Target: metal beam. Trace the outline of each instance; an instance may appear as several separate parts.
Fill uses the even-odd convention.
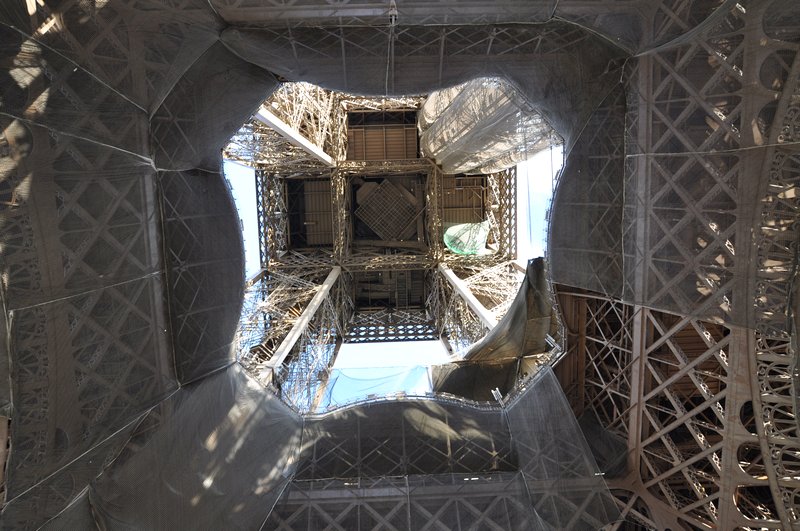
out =
[[[485,326],[490,330],[494,328],[497,324],[497,320],[493,314],[476,298],[465,281],[461,279],[443,262],[438,265],[439,272],[446,278],[453,288],[462,298]]]
[[[338,278],[341,272],[341,266],[334,266],[322,284],[320,285],[317,292],[302,313],[288,334],[276,350],[273,356],[268,362],[261,374],[262,377],[269,378],[272,370],[280,366],[288,355],[320,307]]]
[[[293,145],[298,147],[327,166],[332,168],[336,165],[334,159],[326,153],[318,146],[314,144],[307,139],[299,132],[270,111],[265,106],[261,106],[254,117],[259,121],[268,126],[277,132]]]

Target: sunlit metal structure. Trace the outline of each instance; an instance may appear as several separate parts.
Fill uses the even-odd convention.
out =
[[[525,269],[516,263],[516,167],[489,174],[445,174],[436,159],[421,157],[415,118],[425,97],[381,98],[357,97],[301,83],[287,83],[269,97],[246,125],[235,134],[223,152],[226,158],[255,168],[261,273],[252,279],[239,331],[240,362],[265,384],[273,384],[290,404],[304,412],[313,412],[341,342],[448,338],[444,342],[457,360],[461,351],[481,339],[504,315],[521,285]],[[459,223],[487,224],[484,256],[466,255],[449,251],[443,243],[443,226]],[[480,112],[509,114],[511,88],[498,81],[476,81],[460,91],[474,99],[490,101]],[[506,120],[517,132],[556,136],[549,127]],[[441,120],[451,123],[461,115],[475,113],[476,104],[462,108],[452,103],[441,106],[450,113]],[[479,146],[485,160],[505,159],[505,150],[489,151]],[[430,110],[428,119],[438,119]]]
[[[221,0],[56,2],[4,2],[0,9],[0,291],[4,313],[0,388],[3,477],[3,527],[14,529],[222,528],[347,529],[573,528],[578,529],[792,529],[800,527],[797,402],[797,309],[800,74],[800,6],[794,1],[584,0],[398,2]],[[479,78],[503,79],[562,137],[567,155],[549,215],[548,270],[564,332],[558,361],[494,404],[482,399],[507,373],[462,367],[452,373],[472,386],[473,398],[380,396],[318,417],[298,415],[263,384],[326,366],[329,338],[355,325],[383,334],[392,323],[357,319],[356,287],[374,284],[378,273],[424,271],[429,288],[416,296],[440,315],[414,314],[423,336],[432,321],[458,351],[480,337],[486,324],[443,276],[430,274],[444,263],[477,293],[487,288],[477,265],[449,259],[442,243],[448,194],[475,187],[474,176],[449,176],[439,163],[417,158],[401,171],[425,176],[425,187],[413,186],[429,206],[422,229],[394,240],[419,244],[391,254],[358,243],[365,233],[350,232],[357,206],[348,188],[386,170],[376,161],[346,161],[347,146],[333,131],[347,120],[348,105],[418,104],[404,98],[459,86]],[[230,158],[256,152],[259,163],[281,165],[283,173],[259,169],[265,273],[245,286],[240,228],[220,166],[220,151],[233,135]],[[314,243],[313,219],[291,218],[301,194],[293,182],[308,181],[309,196],[330,198],[330,242]],[[294,103],[251,122],[268,96],[303,80],[313,106]],[[236,335],[242,298],[258,315],[246,334]],[[236,358],[248,336],[263,349],[246,368]],[[264,370],[281,346],[308,354]],[[291,339],[293,327],[325,288],[303,334]],[[300,124],[305,141],[287,142],[280,124]],[[317,388],[296,386],[296,401],[315,401]],[[334,91],[357,95],[334,109]],[[486,193],[511,197],[489,183]]]

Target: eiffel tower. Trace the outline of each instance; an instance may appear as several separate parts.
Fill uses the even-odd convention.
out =
[[[617,0],[388,1],[340,0],[25,0],[0,6],[0,299],[3,305],[0,404],[2,523],[6,529],[443,529],[800,529],[800,475],[797,412],[798,191],[800,176],[800,5],[793,0]],[[450,359],[429,369],[429,390],[369,394],[354,402],[331,401],[335,359],[343,344],[437,341]],[[518,163],[556,144],[563,146],[564,163],[547,213],[546,257],[518,256]],[[242,229],[222,167],[223,157],[254,168],[261,272],[245,279]]]

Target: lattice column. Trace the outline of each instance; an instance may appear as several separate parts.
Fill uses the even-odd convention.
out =
[[[348,178],[346,173],[333,170],[331,177],[331,191],[333,206],[333,252],[334,258],[337,263],[343,263],[349,256],[351,251],[352,227],[350,217],[351,201],[351,197]]]
[[[799,519],[796,498],[798,487],[793,479],[797,470],[785,457],[796,447],[797,431],[790,387],[793,362],[787,313],[798,231],[792,228],[798,213],[791,191],[796,184],[796,149],[784,139],[792,137],[792,104],[798,80],[797,45],[781,41],[766,31],[766,3],[735,7],[703,36],[677,50],[660,52],[640,64],[639,76],[650,76],[650,85],[639,92],[649,99],[640,133],[653,135],[643,140],[648,159],[647,220],[642,226],[645,275],[639,279],[638,297],[652,305],[707,316],[750,327],[755,324],[755,344],[747,331],[740,331],[731,353],[733,365],[753,376],[749,386],[737,380],[726,403],[728,423],[722,459],[734,468],[723,471],[723,492],[708,495],[713,498],[703,514],[695,512],[691,516],[728,528],[748,520],[766,528],[787,528]],[[742,424],[743,411],[750,407],[755,413],[753,425]],[[770,123],[774,116],[785,118],[783,122]],[[748,388],[752,393],[752,404],[745,398]],[[756,248],[752,247],[754,227],[757,235]],[[726,474],[737,474],[736,485]],[[670,218],[668,211],[682,214]],[[758,435],[757,443],[748,436]]]
[[[760,391],[752,397],[763,465],[747,469],[752,476],[767,475],[783,528],[796,527],[800,522],[800,466],[797,462],[800,434],[797,423],[798,405],[797,349],[798,297],[798,255],[800,247],[800,206],[797,195],[800,177],[800,45],[779,40],[780,35],[768,34],[763,37],[760,58],[763,62],[757,79],[772,96],[782,93],[776,102],[761,109],[759,119],[770,126],[766,142],[767,149],[761,171],[764,176],[758,194],[761,211],[754,224],[756,229],[755,281],[752,294],[755,311],[755,360],[750,366],[753,389]],[[737,494],[752,497],[755,493],[745,487],[737,490]],[[741,447],[740,452],[758,452],[751,445]],[[741,508],[746,516],[755,509],[751,506]],[[769,124],[773,115],[780,118]],[[761,19],[757,19],[761,31]]]
[[[336,317],[336,325],[340,335],[344,335],[350,327],[352,321],[355,313],[355,304],[353,298],[353,287],[352,274],[345,273],[340,276],[336,285],[334,294],[335,300],[335,307],[337,308]]]
[[[300,82],[296,83],[286,83],[271,96],[265,103],[268,109],[335,160],[344,160],[346,153],[346,134],[345,130],[346,114],[341,101],[341,94],[307,83]]]
[[[275,173],[264,170],[255,170],[257,211],[259,235],[259,251],[261,266],[266,268],[268,264],[284,254],[288,247],[288,208],[286,202],[285,182]]]
[[[585,375],[585,407],[591,407],[606,428],[623,437],[628,438],[627,418],[624,414],[630,406],[631,386],[631,375],[629,370],[632,360],[633,328],[633,310],[630,306],[606,297],[586,297]]]
[[[475,271],[465,278],[465,282],[472,292],[495,317],[499,321],[506,313],[517,294],[525,276],[517,270],[511,262],[501,262],[501,263]]]
[[[517,176],[516,165],[510,168],[487,176],[487,180],[489,187],[489,207],[488,213],[492,228],[492,233],[498,246],[498,254],[502,257],[512,259],[516,258],[517,248],[517,221],[516,198]]]
[[[716,26],[707,28],[706,35],[682,46],[647,55],[638,64],[638,100],[632,113],[639,137],[629,144],[631,167],[628,172],[626,218],[636,226],[624,228],[630,236],[626,251],[632,259],[624,272],[632,293],[626,297],[653,307],[728,320],[743,312],[744,307],[732,308],[731,303],[737,280],[734,275],[737,253],[737,216],[750,199],[741,195],[741,157],[732,153],[743,146],[742,127],[745,99],[740,96],[743,84],[743,66],[752,73],[756,65],[744,66],[744,16],[735,8]]]
[[[431,164],[432,168],[428,175],[426,186],[426,220],[425,227],[427,232],[426,236],[428,240],[429,251],[433,259],[437,261],[442,259],[444,253],[443,248],[442,209],[442,175],[441,171],[437,165]]]
[[[6,474],[1,488],[3,500],[30,507],[28,514],[43,519],[66,505],[100,468],[107,455],[100,444],[174,386],[173,357],[167,348],[164,291],[160,270],[163,264],[154,172],[142,167],[146,143],[147,120],[145,112],[113,87],[127,82],[131,65],[141,66],[141,58],[133,58],[108,81],[91,48],[104,46],[124,20],[116,9],[103,12],[109,31],[78,42],[71,33],[70,22],[84,17],[86,5],[59,6],[58,15],[43,5],[31,5],[31,39],[3,26],[5,77],[14,80],[4,101],[0,127],[0,267],[4,305],[3,330],[5,361],[14,379],[10,452],[2,454]],[[122,121],[96,119],[106,109],[119,110]],[[8,385],[2,385],[2,405],[9,406]],[[0,443],[6,448],[8,431],[3,428]],[[9,509],[7,526],[15,526]]]
[[[276,371],[281,397],[300,412],[313,412],[322,396],[328,378],[330,366],[334,358],[342,332],[337,326],[338,311],[333,294],[329,294],[307,327],[290,355],[281,367]]]
[[[722,471],[722,458],[726,450],[724,434],[727,423],[725,404],[730,392],[728,355],[729,331],[717,325],[687,318],[641,309],[644,320],[639,334],[643,348],[639,357],[642,370],[639,384],[641,440],[639,444],[644,487],[668,500],[680,518],[696,525],[718,525],[724,529],[730,526],[719,521],[720,479],[723,474],[732,474],[732,470]]]
[[[595,295],[562,293],[561,297],[572,310],[567,316],[569,329],[585,322],[586,336],[573,338],[585,346],[585,359],[572,370],[584,370],[574,378],[584,383],[584,407],[592,407],[607,428],[628,440],[628,469],[637,488],[627,494],[626,507],[633,508],[637,497],[649,506],[650,515],[660,527],[672,527],[680,521],[699,527],[733,528],[746,525],[749,518],[768,528],[781,528],[773,506],[755,423],[747,353],[753,350],[748,330],[636,307]],[[576,346],[568,345],[569,352],[577,354]],[[630,484],[630,478],[617,484]]]
[[[250,314],[243,314],[240,320],[239,340],[240,350],[240,362],[253,374],[259,374],[260,368],[271,359],[275,352],[291,329],[295,321],[316,291],[319,275],[305,275],[293,272],[265,271],[247,290],[246,297],[247,305],[243,308]]]
[[[452,353],[456,353],[465,349],[479,340],[487,333],[487,329],[480,319],[471,309],[461,296],[459,296],[447,280],[438,271],[431,274],[434,276],[433,283],[426,306],[430,308],[438,308],[437,328],[442,336],[447,342]]]

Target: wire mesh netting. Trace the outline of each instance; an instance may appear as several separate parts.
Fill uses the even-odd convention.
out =
[[[797,276],[798,99],[800,16],[797,2],[665,1],[596,2],[562,0],[460,3],[400,2],[395,14],[386,6],[359,0],[337,5],[301,0],[290,8],[280,2],[218,0],[69,2],[41,1],[0,4],[0,294],[3,303],[0,403],[12,440],[2,444],[5,467],[3,526],[9,528],[70,528],[256,528],[287,515],[293,503],[307,512],[291,526],[337,527],[336,516],[356,506],[352,528],[383,526],[420,530],[434,521],[451,530],[492,521],[500,528],[595,528],[616,518],[598,472],[546,372],[503,410],[400,401],[386,407],[395,424],[370,423],[370,407],[342,410],[323,420],[304,421],[236,365],[234,334],[243,295],[242,243],[235,210],[219,170],[220,148],[282,80],[302,80],[361,94],[423,94],[484,78],[501,78],[518,90],[522,99],[485,123],[492,136],[514,131],[519,108],[530,109],[565,140],[566,164],[551,212],[550,253],[553,278],[563,284],[598,291],[641,305],[743,327],[749,338],[735,355],[747,357],[762,471],[746,480],[750,488],[767,489],[773,513],[757,526],[775,528],[797,525],[797,468],[789,459],[797,435],[791,383],[796,310],[787,297]],[[318,441],[336,441],[337,431],[360,426],[374,435],[371,457],[383,448],[422,453],[395,474],[384,457],[377,473],[354,474],[355,485],[327,473],[314,480],[292,475],[320,422],[335,422]],[[474,135],[475,147],[462,147],[453,168],[485,168],[473,155],[487,146],[487,135]],[[494,428],[511,444],[507,459],[482,448]],[[480,101],[479,94],[453,90],[438,103]],[[667,512],[680,513],[686,500],[661,496]],[[411,448],[395,440],[407,430],[426,443]],[[741,513],[718,525],[751,525]],[[444,442],[447,434],[465,454],[459,459]],[[469,112],[441,126],[471,124]],[[330,451],[361,445],[363,433]],[[308,500],[327,509],[313,516]],[[734,494],[708,501],[714,509]],[[424,115],[430,132],[440,123]],[[287,491],[272,516],[269,508]]]
[[[435,92],[424,103],[418,125],[421,133],[420,140],[422,152],[437,161],[447,174],[470,173],[487,174],[502,170],[525,160],[550,145],[556,135],[544,118],[530,106],[521,92],[501,79],[477,79],[456,87]]]
[[[301,530],[331,529],[339,526],[354,530],[371,529],[377,526],[392,529],[437,529],[460,530],[480,528],[501,529],[598,529],[616,519],[619,513],[552,370],[541,371],[508,405],[482,406],[463,400],[444,401],[411,399],[388,402],[369,402],[306,420],[303,444],[305,451],[300,457],[297,474],[267,522],[267,528]]]

